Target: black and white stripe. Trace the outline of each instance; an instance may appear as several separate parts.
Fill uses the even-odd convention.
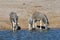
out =
[[[10,20],[12,25],[13,31],[16,30],[17,30],[18,26],[18,17],[16,13],[15,12],[11,12],[10,15]]]
[[[49,22],[47,16],[45,14],[38,12],[34,12],[31,17],[30,15],[28,18],[29,26],[29,30],[31,28],[35,28],[36,26],[36,22],[39,21],[40,23],[40,29],[42,29],[42,26],[45,26],[45,29],[47,29],[47,27],[49,24]],[[43,23],[45,24],[42,24]],[[33,25],[33,26],[32,27],[32,25]]]

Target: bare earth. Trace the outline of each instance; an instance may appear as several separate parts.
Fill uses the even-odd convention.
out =
[[[52,28],[59,28],[60,30],[60,0],[0,0],[0,29],[3,30],[3,29],[7,30],[11,30],[12,29],[11,24],[9,19],[9,15],[12,11],[17,13],[17,14],[19,17],[19,26],[23,29],[28,29],[28,20],[27,22],[28,15],[32,15],[35,11],[39,11],[40,12],[46,14],[49,20],[49,26],[47,27]]]

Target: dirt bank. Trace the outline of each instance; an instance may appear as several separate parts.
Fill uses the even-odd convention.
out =
[[[49,27],[52,28],[60,28],[60,0],[0,0],[0,29],[11,29],[11,24],[9,20],[9,15],[12,11],[17,13],[17,14],[19,17],[19,25],[20,25],[22,29],[28,29],[28,24],[27,19],[28,15],[30,15],[34,13],[32,12],[38,11],[42,13],[46,14],[49,20]]]

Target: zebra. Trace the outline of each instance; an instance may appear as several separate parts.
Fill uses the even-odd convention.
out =
[[[18,17],[16,13],[15,12],[11,12],[10,15],[10,19],[12,26],[12,30],[15,31],[19,28],[18,23]]]
[[[32,27],[34,27],[33,23],[33,19],[29,14],[28,16],[28,20],[29,26],[29,30],[32,30]]]
[[[37,21],[41,22],[40,23],[40,27],[39,28],[40,30],[44,28],[45,29],[47,29],[47,27],[49,24],[49,22],[47,16],[45,14],[38,12],[34,12],[31,17],[30,15],[28,18],[29,26],[29,30],[30,30],[34,28],[36,28],[37,25],[36,24]]]

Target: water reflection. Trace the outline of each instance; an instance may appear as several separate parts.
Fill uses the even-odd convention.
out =
[[[0,31],[0,40],[59,40],[60,38],[60,30],[51,30],[43,32],[42,30],[42,32],[38,31],[34,31],[22,30],[18,30],[17,32],[13,32],[5,30],[6,31]]]

